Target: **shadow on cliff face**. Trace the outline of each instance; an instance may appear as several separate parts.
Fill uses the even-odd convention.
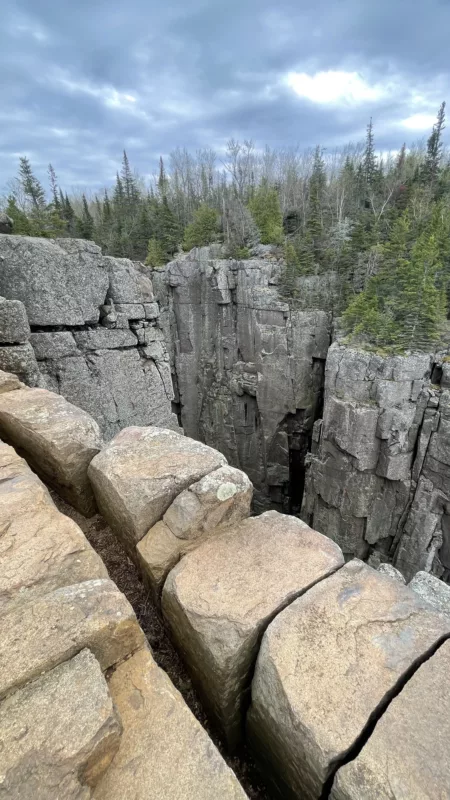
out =
[[[271,796],[262,782],[252,757],[247,749],[243,749],[236,755],[230,757],[204,711],[182,662],[168,636],[162,620],[141,580],[137,569],[122,547],[101,515],[86,519],[52,491],[52,497],[55,504],[62,513],[76,521],[92,546],[101,557],[111,578],[127,598],[133,608],[150,645],[156,662],[169,676],[172,682],[181,694],[191,711],[208,733],[224,759],[234,772],[251,800],[271,800]]]

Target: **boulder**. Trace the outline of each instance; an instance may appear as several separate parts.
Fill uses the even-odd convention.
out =
[[[382,563],[377,568],[379,572],[390,577],[395,580],[396,580],[402,584],[406,583],[405,579],[401,572],[392,565],[388,563]]]
[[[185,556],[169,575],[163,588],[162,605],[164,617],[194,679],[232,748],[241,738],[244,708],[261,635],[270,620],[292,600],[342,565],[343,559],[340,549],[331,540],[312,530],[298,519],[272,511],[228,528]]]
[[[99,322],[99,306],[104,303],[109,285],[109,277],[99,246],[83,240],[65,239],[53,240],[21,236],[0,235],[0,295],[10,299],[19,300],[25,305],[30,325],[42,327],[59,325],[73,326]]]
[[[11,234],[13,229],[13,220],[4,212],[0,211],[0,234]]]
[[[4,345],[0,347],[0,370],[7,372],[13,373],[21,380],[29,386],[39,386],[40,378],[38,365],[30,342],[20,345]]]
[[[99,666],[95,658],[87,649],[79,655],[31,683],[0,703],[0,740],[2,744],[0,797],[10,800],[47,800],[59,798],[66,800],[88,800],[91,790],[106,771],[118,748],[121,734],[121,724]]]
[[[450,586],[434,576],[424,571],[419,571],[409,583],[409,588],[416,592],[424,600],[432,606],[438,611],[450,617]]]
[[[0,638],[2,645],[0,656],[0,698],[33,679],[41,673],[49,670],[87,647],[91,650],[104,670],[121,660],[144,644],[145,637],[138,624],[132,608],[124,596],[110,579],[88,581],[71,586],[60,588],[19,607],[0,618]]]
[[[157,666],[148,650],[141,650],[119,666],[109,679],[109,687],[124,728],[119,750],[111,766],[94,791],[92,800],[169,800],[245,800],[246,796],[231,769],[227,766],[202,726],[195,718],[165,673]]]
[[[17,376],[11,373],[2,371],[0,369],[0,394],[6,393],[14,390],[26,388],[24,384],[17,378]]]
[[[194,539],[200,537],[219,525],[234,524],[249,516],[253,492],[252,484],[246,475],[242,471],[226,466],[207,475],[198,482],[193,484],[177,496],[164,515],[163,520],[174,535],[181,539]]]
[[[211,448],[187,438],[173,431],[154,427],[142,428],[132,427],[121,432],[91,462],[88,473],[94,490],[99,509],[117,536],[121,538],[133,557],[136,545],[156,522],[160,519],[179,493],[209,473],[224,465],[226,461],[222,455]]]
[[[264,635],[252,685],[252,703],[248,717],[248,733],[252,745],[287,797],[300,797],[311,800],[321,797],[330,777],[364,732],[370,722],[378,716],[412,669],[431,654],[439,643],[450,634],[450,623],[406,587],[355,559],[333,575],[312,588],[275,618]]]
[[[42,389],[26,389],[0,395],[0,433],[22,451],[33,468],[71,504],[88,517],[95,512],[95,502],[87,475],[87,468],[91,460],[101,448],[102,442],[98,425],[87,413],[69,403],[62,397]]]
[[[14,300],[9,301],[0,296],[0,343],[19,344],[23,344],[27,342],[30,336],[30,329],[24,305],[20,301]]]
[[[178,562],[182,556],[199,544],[198,540],[184,541],[175,536],[165,523],[161,521],[156,523],[137,545],[136,551],[145,584],[151,593],[154,603],[159,606],[162,589],[165,581],[170,571]]]
[[[407,798],[411,800],[432,800],[449,797],[450,777],[450,686],[448,678],[450,671],[450,642],[446,642],[426,663],[422,664],[401,691],[392,701],[357,757],[338,771],[330,797],[334,800],[389,800],[396,798]]]

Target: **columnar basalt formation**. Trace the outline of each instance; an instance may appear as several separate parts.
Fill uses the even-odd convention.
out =
[[[169,362],[163,333],[158,321],[159,309],[154,297],[150,278],[140,264],[105,256],[96,244],[82,240],[66,239],[53,240],[0,234],[0,369],[14,373],[28,385],[52,390],[89,412],[99,424],[104,436],[110,438],[127,425],[163,424],[167,427],[177,428],[177,420],[172,411],[173,390]]]
[[[137,563],[144,563],[140,545],[161,524],[179,541],[189,541],[189,552],[179,551],[177,566],[170,565],[161,595],[165,621],[230,748],[245,735],[263,769],[286,798],[353,800],[382,796],[386,786],[395,786],[395,795],[430,799],[450,794],[450,775],[446,753],[450,746],[450,728],[440,719],[449,702],[441,688],[447,668],[450,625],[445,585],[438,581],[424,589],[422,576],[406,587],[392,567],[376,570],[356,559],[346,565],[339,546],[296,518],[271,511],[249,519],[251,491],[239,471],[224,464],[224,455],[168,429],[134,427],[121,433],[83,466],[99,504]],[[246,795],[168,679],[155,664],[130,605],[104,573],[104,568],[76,527],[66,526],[42,483],[10,446],[0,443],[0,554],[3,578],[0,611],[0,736],[8,752],[0,793],[15,800],[53,800],[55,785],[70,800],[119,800],[131,793],[136,800],[244,799]],[[27,424],[42,437],[41,474],[45,476],[55,430],[41,425],[46,403],[29,405]],[[63,425],[55,448],[56,462],[79,443],[75,426]],[[13,376],[0,375],[1,397],[36,391],[18,386]],[[9,424],[9,437],[23,444],[21,425]],[[68,542],[54,549],[55,528]],[[33,446],[29,461],[39,463],[41,453]],[[24,533],[32,533],[32,546],[24,550]],[[23,408],[17,403],[17,417],[23,425]],[[45,392],[50,410],[55,397]],[[392,756],[398,738],[402,747]]]
[[[153,274],[153,282],[162,312],[161,321],[172,349],[172,361],[182,424],[186,434],[219,449],[230,464],[243,470],[254,483],[256,507],[298,512],[301,504],[304,460],[308,448],[314,422],[321,413],[324,365],[330,340],[330,317],[326,312],[294,310],[280,299],[278,288],[282,265],[270,248],[261,248],[261,255],[245,262],[225,259],[219,246],[194,250]]]
[[[358,350],[335,343],[329,350],[326,367],[324,416],[315,428],[302,513],[304,519],[340,544],[346,556],[392,561],[409,580],[417,570],[433,571],[447,580],[450,574],[450,367],[445,360],[422,354],[388,357]]]

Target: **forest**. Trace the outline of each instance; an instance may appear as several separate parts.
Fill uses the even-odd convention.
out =
[[[402,146],[392,156],[377,153],[373,123],[369,122],[365,141],[330,153],[318,146],[312,151],[257,149],[251,141],[229,141],[225,155],[206,149],[193,154],[180,148],[171,154],[166,164],[161,158],[159,172],[149,184],[132,169],[125,151],[114,184],[93,195],[70,196],[59,184],[55,169],[49,164],[47,192],[25,156],[20,159],[18,175],[10,181],[1,206],[13,220],[15,234],[55,238],[69,236],[96,241],[108,255],[143,261],[154,268],[166,264],[178,251],[221,241],[228,257],[244,261],[258,244],[274,245],[284,263],[279,288],[281,296],[293,306],[322,307],[338,316],[349,341],[356,340],[364,346],[388,352],[444,347],[450,303],[450,159],[444,147],[445,106],[443,102],[427,141],[422,145]],[[304,288],[312,283],[322,289],[305,303]]]

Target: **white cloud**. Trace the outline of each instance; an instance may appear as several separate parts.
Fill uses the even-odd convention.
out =
[[[436,121],[436,113],[432,114],[428,113],[417,113],[407,118],[401,120],[399,124],[404,127],[411,130],[422,131],[431,130]]]
[[[289,72],[285,79],[288,86],[299,96],[318,104],[355,106],[366,102],[379,100],[391,93],[391,84],[369,84],[359,73],[339,70],[318,71],[312,75],[302,72]]]

